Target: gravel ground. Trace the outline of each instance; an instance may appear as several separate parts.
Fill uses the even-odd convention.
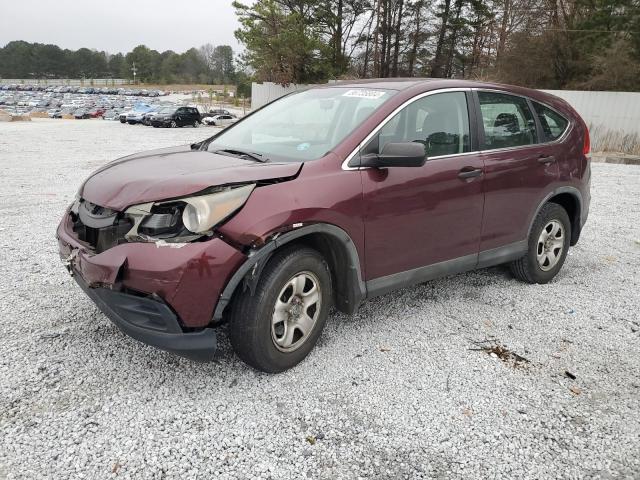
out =
[[[68,277],[58,258],[54,233],[57,222],[83,179],[104,162],[135,151],[189,142],[206,137],[208,129],[161,130],[96,121],[41,121],[0,125],[0,160],[3,182],[0,194],[0,478],[377,478],[640,478],[640,167],[594,164],[592,213],[579,245],[571,250],[564,268],[553,284],[532,287],[513,280],[505,268],[492,268],[424,284],[367,302],[355,317],[332,313],[320,343],[305,362],[282,375],[264,375],[249,369],[234,356],[224,334],[216,362],[201,365],[143,346],[120,333]],[[481,348],[502,345],[509,351],[494,348],[492,355]]]

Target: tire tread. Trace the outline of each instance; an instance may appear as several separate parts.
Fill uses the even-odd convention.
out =
[[[561,205],[551,202],[544,204],[535,217],[528,240],[528,248],[527,253],[510,264],[510,269],[514,277],[524,282],[532,284],[539,283],[546,283],[552,279],[562,267],[569,247],[569,242],[566,243],[559,269],[549,278],[540,278],[535,270],[536,266],[532,265],[531,253],[533,249],[537,248],[538,233],[543,225],[553,218],[561,220],[565,227],[565,234],[568,239],[571,235],[571,226],[567,212]]]
[[[308,256],[315,258],[322,262],[328,273],[329,268],[321,254],[312,248],[294,245],[287,246],[276,252],[264,268],[252,295],[241,286],[232,302],[230,316],[229,339],[234,350],[241,360],[256,369],[270,373],[276,373],[285,369],[269,367],[260,359],[258,350],[254,347],[264,340],[259,338],[260,334],[257,324],[262,304],[270,293],[277,276],[284,266],[295,260]],[[324,301],[330,301],[331,287],[327,297]]]

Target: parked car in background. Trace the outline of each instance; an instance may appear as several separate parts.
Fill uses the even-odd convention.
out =
[[[104,109],[100,108],[92,108],[88,113],[90,114],[91,118],[95,118],[102,117],[102,116],[104,113]]]
[[[137,103],[126,113],[125,117],[126,123],[129,123],[131,125],[137,124],[142,122],[143,115],[155,108],[150,105],[145,103]]]
[[[201,116],[197,109],[193,107],[170,107],[151,117],[151,125],[154,127],[168,127],[173,128],[187,126],[199,127],[201,120]]]
[[[206,116],[202,118],[202,123],[206,125],[215,126],[226,126],[233,123],[237,122],[238,120],[236,117],[230,114],[219,114],[221,115]]]
[[[231,112],[225,109],[211,109],[206,115],[206,116],[225,115],[233,115]]]
[[[389,79],[318,86],[281,98],[202,142],[132,155],[104,166],[84,182],[57,229],[60,255],[77,282],[115,324],[133,338],[194,359],[211,361],[216,348],[216,329],[225,322],[233,350],[248,364],[266,372],[280,372],[302,361],[318,341],[331,307],[353,314],[365,299],[445,275],[508,263],[515,278],[528,283],[548,283],[559,273],[570,247],[578,242],[590,208],[590,137],[584,121],[566,102],[543,92],[504,85],[458,80]],[[163,124],[184,114],[178,109],[161,117]]]
[[[167,107],[166,105],[157,105],[143,115],[141,123],[142,123],[147,126],[151,126],[151,118]],[[171,107],[174,108],[176,107]]]
[[[73,112],[73,115],[75,119],[87,119],[91,118],[91,116],[89,112],[85,109],[80,108],[82,109],[78,109]]]
[[[129,125],[133,125],[141,123],[146,112],[141,111],[137,110],[133,110],[126,114],[126,121]]]
[[[109,121],[119,120],[119,112],[115,110],[108,110],[102,115],[103,120],[111,120]]]

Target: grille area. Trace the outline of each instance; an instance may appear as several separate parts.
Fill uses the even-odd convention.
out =
[[[132,228],[133,224],[132,220],[123,218],[121,213],[81,200],[78,209],[78,213],[72,212],[70,213],[73,224],[73,230],[76,234],[79,240],[88,244],[96,253],[100,253],[113,247],[121,243],[125,243],[124,235]]]

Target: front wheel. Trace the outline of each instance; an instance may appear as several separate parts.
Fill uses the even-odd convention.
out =
[[[555,277],[564,263],[570,245],[571,231],[571,224],[566,210],[556,203],[546,203],[536,217],[529,236],[527,254],[511,264],[511,270],[515,277],[525,282],[542,284],[547,283]]]
[[[170,123],[170,128],[176,128],[177,126],[177,122],[173,120]]]
[[[199,123],[196,119],[196,121],[194,121],[193,126],[194,128],[198,128],[199,127]]]
[[[317,251],[304,247],[290,247],[276,253],[264,268],[253,294],[249,290],[239,291],[232,306],[229,333],[231,344],[240,358],[255,369],[270,373],[282,372],[294,366],[305,358],[315,345],[326,322],[332,298],[331,276],[327,263]]]

